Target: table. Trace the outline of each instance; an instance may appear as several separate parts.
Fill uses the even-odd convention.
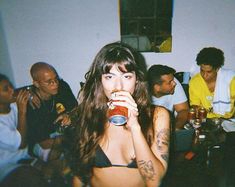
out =
[[[214,119],[207,119],[206,123],[202,124],[195,134],[194,144],[191,149],[201,158],[201,164],[205,164],[206,171],[210,176],[213,172],[213,175],[217,176],[217,180],[225,186],[235,186],[235,132],[225,132],[221,126],[222,120],[216,125]]]
[[[174,150],[174,152],[170,159],[168,171],[164,181],[163,187],[193,186],[194,187],[230,187],[235,186],[235,163],[235,133],[227,133],[221,128],[216,129],[218,130],[208,129],[205,127],[200,129],[200,134],[194,133],[192,146],[188,150],[182,151],[178,151]],[[185,155],[190,152],[194,152],[194,156],[190,159],[186,159]],[[199,139],[199,135],[205,135],[204,139]],[[208,123],[211,120],[207,120]],[[234,145],[234,149],[232,148]],[[233,162],[232,164],[231,159]]]

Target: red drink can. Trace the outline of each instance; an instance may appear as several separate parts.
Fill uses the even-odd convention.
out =
[[[207,112],[205,108],[204,107],[200,107],[198,113],[198,117],[201,122],[206,122],[207,114]]]
[[[113,124],[118,126],[120,125],[124,125],[127,121],[128,113],[128,109],[126,107],[122,106],[113,106],[112,103],[110,107],[109,105],[108,114],[109,122]]]

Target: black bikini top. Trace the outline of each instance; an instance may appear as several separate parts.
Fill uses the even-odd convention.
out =
[[[101,147],[99,146],[98,145],[96,152],[94,164],[95,167],[100,167],[98,168],[107,167],[122,167],[133,168],[137,168],[137,164],[135,159],[127,165],[123,165],[113,164],[111,162],[104,152],[103,151]]]

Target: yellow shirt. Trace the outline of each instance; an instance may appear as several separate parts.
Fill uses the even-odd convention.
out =
[[[165,41],[163,41],[161,45],[159,47],[159,51],[162,52],[171,52],[172,48],[172,37],[168,37]]]
[[[232,80],[230,84],[230,90],[231,106],[231,110],[223,115],[213,113],[213,104],[214,91],[213,93],[211,92],[210,91],[206,83],[202,77],[200,73],[199,73],[192,77],[192,78],[189,83],[189,95],[190,103],[191,107],[193,105],[203,106],[208,112],[207,117],[209,118],[213,118],[217,117],[217,118],[221,117],[226,118],[230,118],[234,116],[235,114],[235,76]]]

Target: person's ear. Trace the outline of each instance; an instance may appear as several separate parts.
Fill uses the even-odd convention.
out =
[[[39,82],[34,80],[33,83],[33,85],[37,88],[39,88]]]
[[[154,91],[155,93],[160,91],[161,86],[157,84],[155,84],[153,88],[154,88]]]

